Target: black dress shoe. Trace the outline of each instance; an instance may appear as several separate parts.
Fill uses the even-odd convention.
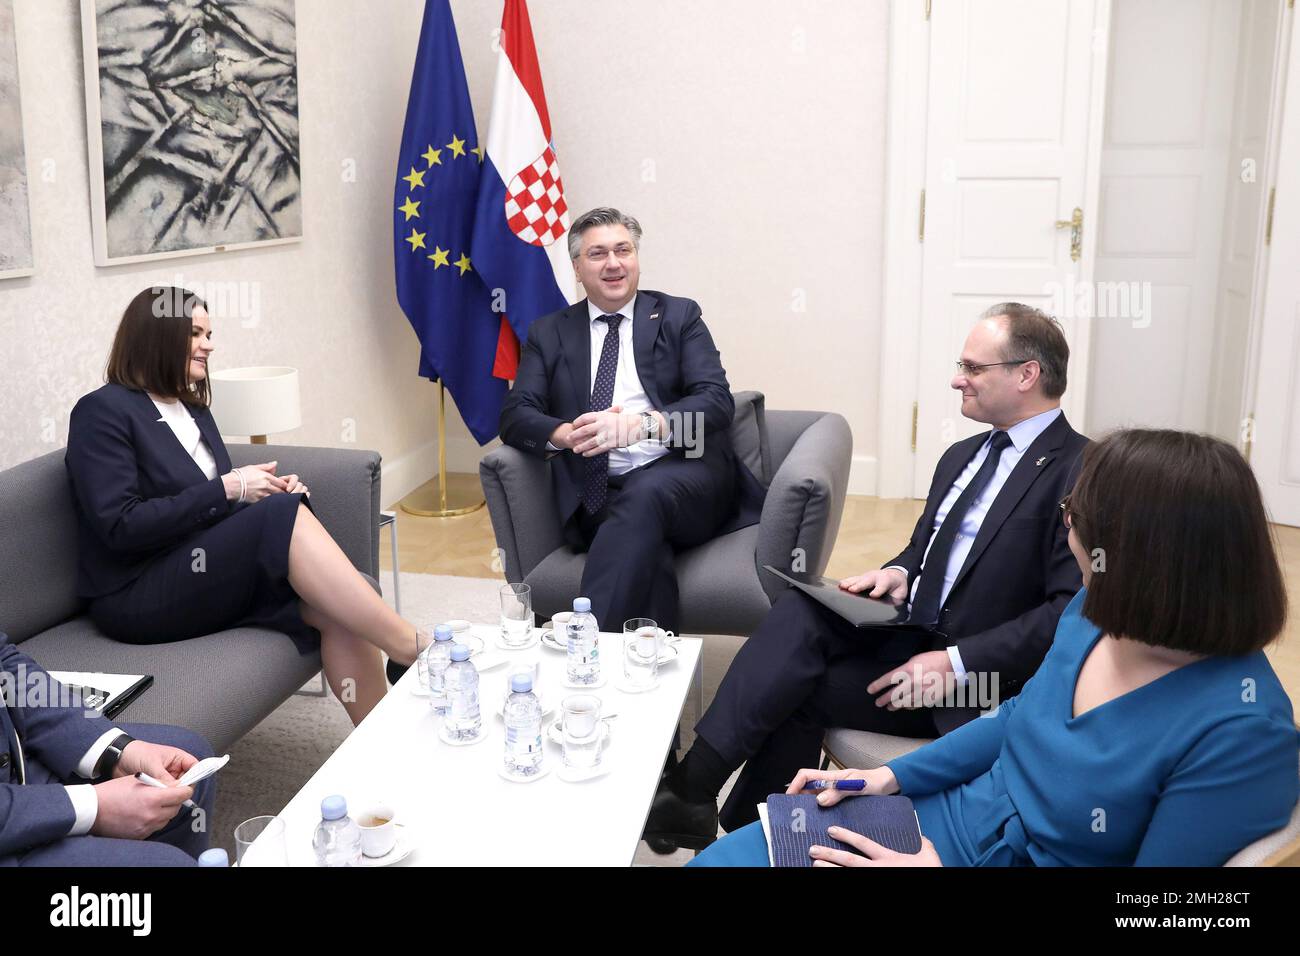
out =
[[[684,800],[671,788],[666,774],[661,778],[642,836],[654,853],[666,855],[680,848],[687,848],[699,852],[715,841],[718,825],[718,808],[715,800],[697,803]]]

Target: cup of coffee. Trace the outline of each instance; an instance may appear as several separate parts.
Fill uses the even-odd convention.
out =
[[[356,819],[361,832],[362,854],[368,858],[383,857],[392,851],[396,844],[397,838],[394,809],[390,804],[377,803],[368,806]]]

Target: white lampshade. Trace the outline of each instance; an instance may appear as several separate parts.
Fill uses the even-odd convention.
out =
[[[298,370],[290,367],[248,367],[222,370],[210,373],[212,402],[211,411],[220,432],[229,435],[263,436],[292,430],[301,426],[301,418]]]

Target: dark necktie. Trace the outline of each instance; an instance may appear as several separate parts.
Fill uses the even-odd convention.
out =
[[[909,618],[910,623],[927,625],[935,623],[938,618],[942,590],[953,545],[967,512],[989,484],[997,468],[1002,452],[1011,442],[1006,431],[994,431],[990,440],[990,449],[983,463],[968,485],[954,503],[937,533],[926,558]]]
[[[603,342],[591,395],[591,411],[602,411],[612,406],[619,349],[618,327],[623,319],[623,315],[601,315],[598,320],[607,323],[608,327]],[[605,505],[608,487],[608,452],[586,459],[584,482],[581,497],[582,505],[589,514],[597,515]]]

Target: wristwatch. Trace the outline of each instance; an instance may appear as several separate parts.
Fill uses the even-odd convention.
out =
[[[646,411],[640,412],[642,428],[647,440],[655,441],[659,441],[659,420],[653,413]]]
[[[126,747],[136,740],[128,734],[121,733],[109,743],[107,748],[100,757],[94,768],[92,779],[105,779],[110,776],[119,762]]]

